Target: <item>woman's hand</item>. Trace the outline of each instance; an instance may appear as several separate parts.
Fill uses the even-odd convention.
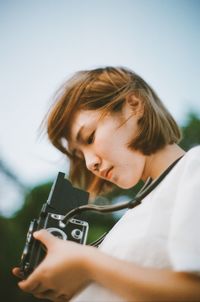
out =
[[[87,259],[89,259],[90,253],[93,248],[88,246],[84,246],[70,241],[64,241],[55,237],[45,230],[42,230],[34,233],[34,237],[45,245],[47,249],[47,254],[45,258],[35,270],[26,280],[20,281],[18,285],[23,291],[31,293],[38,298],[48,299],[54,301],[67,301],[82,288],[88,284],[90,280],[87,268]],[[14,268],[13,273],[20,278],[19,269]]]
[[[42,242],[47,248],[47,254],[45,258],[30,276],[25,280],[19,282],[19,287],[23,290],[30,293],[39,298],[48,299],[57,302],[66,302],[90,282],[93,281],[117,294],[122,297],[127,301],[200,301],[200,280],[199,276],[187,273],[175,272],[169,269],[160,269],[140,266],[122,259],[118,259],[102,252],[95,248],[78,244],[70,241],[64,241],[55,237],[44,230],[35,233],[34,237]],[[15,269],[12,272],[19,277],[19,270]]]

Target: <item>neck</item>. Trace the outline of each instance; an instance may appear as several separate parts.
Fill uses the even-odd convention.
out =
[[[168,145],[166,146],[162,149],[153,154],[146,157],[146,160],[142,178],[145,181],[149,176],[150,178],[154,179],[160,176],[174,161],[185,154],[185,151],[176,144],[171,144],[173,145]]]

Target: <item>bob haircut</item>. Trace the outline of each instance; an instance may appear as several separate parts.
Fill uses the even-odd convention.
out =
[[[101,110],[102,114],[104,115],[114,111],[120,111],[127,97],[131,95],[135,95],[142,101],[144,110],[143,115],[138,121],[139,133],[130,143],[129,148],[140,151],[145,155],[149,155],[169,144],[177,143],[181,139],[181,134],[177,124],[154,91],[142,78],[131,70],[123,67],[105,67],[91,70],[80,71],[74,74],[58,91],[55,98],[55,102],[47,114],[46,120],[48,136],[53,145],[68,157],[70,161],[70,168],[69,177],[73,184],[85,189],[94,194],[104,193],[115,186],[109,182],[101,179],[87,170],[84,160],[78,158],[69,152],[68,147],[68,142],[70,135],[71,125],[74,115],[80,110]]]

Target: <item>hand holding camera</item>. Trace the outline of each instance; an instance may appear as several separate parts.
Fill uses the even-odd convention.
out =
[[[68,301],[71,297],[85,286],[87,285],[90,279],[87,262],[89,263],[91,255],[96,252],[95,248],[85,245],[80,245],[75,242],[62,240],[57,238],[44,229],[34,233],[34,238],[46,248],[47,252],[45,258],[29,277],[18,284],[21,289],[34,295],[36,298],[47,299],[54,301]]]
[[[38,219],[31,221],[27,235],[25,246],[22,254],[20,268],[21,276],[24,278],[28,277],[38,265],[44,258],[46,253],[46,248],[39,241],[34,238],[33,233],[41,229],[46,229],[50,233],[55,236],[63,240],[67,240],[74,241],[81,244],[85,244],[86,242],[88,230],[89,227],[87,222],[82,220],[73,218],[69,220],[67,224],[63,224],[62,220],[64,216],[73,209],[79,206],[84,205],[88,203],[89,194],[86,192],[73,187],[69,181],[65,177],[64,173],[59,172],[57,177],[51,189],[47,202],[43,206],[40,214]]]

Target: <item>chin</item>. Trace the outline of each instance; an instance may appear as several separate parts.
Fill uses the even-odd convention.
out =
[[[136,185],[138,183],[131,184],[133,183],[129,184],[118,184],[116,185],[122,189],[129,189]]]
[[[139,180],[134,180],[136,181],[126,182],[116,183],[117,186],[123,189],[130,189],[136,185],[138,184]]]

